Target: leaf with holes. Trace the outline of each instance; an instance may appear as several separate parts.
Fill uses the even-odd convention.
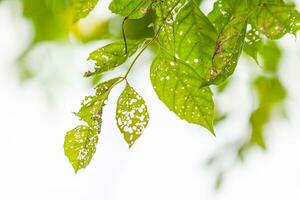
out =
[[[201,77],[191,68],[185,63],[177,62],[173,59],[163,55],[156,57],[151,67],[151,78],[152,84],[160,100],[163,101],[166,106],[175,113],[182,119],[186,120],[187,122],[201,125],[206,128],[214,134],[213,126],[214,116],[214,103],[212,97],[213,95],[211,91],[208,87],[201,87]]]
[[[245,41],[243,49],[244,52],[251,57],[258,63],[258,54],[262,47],[263,43],[263,41],[259,32],[259,31],[254,28],[250,25],[251,28],[246,32]]]
[[[129,0],[131,1],[123,0],[113,0],[110,5],[109,7],[112,12],[128,18],[129,19],[137,19],[141,18],[146,14],[149,12],[150,7],[152,3],[152,0]]]
[[[75,22],[82,18],[86,17],[90,12],[94,9],[98,2],[98,0],[73,0],[71,1],[72,6],[73,16],[73,21],[75,21]]]
[[[147,107],[142,97],[127,83],[125,90],[123,91],[118,100],[117,105],[116,118],[117,124],[121,132],[124,136],[124,137],[130,148],[136,140],[140,137],[142,133],[144,128],[148,125],[149,117]]]
[[[215,48],[215,43],[217,36],[215,29],[204,14],[200,11],[198,6],[192,1],[178,8],[178,12],[171,16],[163,26],[158,39],[161,46],[161,51],[151,66],[151,78],[152,84],[160,100],[164,102],[168,108],[177,114],[180,118],[192,123],[202,125],[213,133],[214,104],[212,97],[212,93],[208,87],[202,88],[204,75],[211,65],[211,61]]]
[[[217,39],[217,35],[216,31],[210,22],[204,14],[200,10],[196,4],[192,1],[187,4],[183,4],[183,7],[178,7],[178,13],[175,12],[162,26],[158,39],[161,48],[160,49],[161,51],[157,54],[167,54],[168,57],[172,57],[173,62],[178,62],[183,63],[194,71],[193,73],[199,77],[199,82],[204,81],[204,76],[206,71],[208,71],[211,65],[211,61],[215,50],[215,44]]]
[[[69,158],[69,160],[75,171],[75,172],[88,166],[96,150],[96,146],[98,142],[98,136],[97,132],[86,126],[79,126],[74,129],[68,132],[67,133],[65,137],[64,148],[65,155]]]
[[[218,0],[214,3],[214,7],[213,9],[208,15],[208,17],[215,27],[217,29],[218,33],[222,32],[223,28],[226,26],[233,16],[236,16],[247,12],[247,1],[233,0]]]
[[[93,130],[97,130],[100,132],[101,125],[102,121],[102,112],[103,106],[104,106],[109,94],[112,89],[118,82],[122,80],[123,79],[119,77],[119,78],[112,79],[103,83],[99,84],[96,88],[96,93],[94,96],[90,96],[86,97],[84,101],[82,102],[82,106],[78,113],[76,113],[79,118],[87,123]]]
[[[282,3],[263,3],[258,5],[258,7],[251,17],[251,25],[255,27],[259,31],[270,39],[278,39],[284,36],[285,34],[290,33],[295,35],[300,28],[300,15],[298,11],[293,6]]]
[[[126,52],[125,45],[123,41],[112,43],[98,49],[90,54],[88,60],[93,60],[97,66],[93,72],[86,72],[85,75],[87,77],[93,76],[93,75],[102,73],[113,69],[123,64],[128,58],[134,54],[143,43],[145,41],[141,40],[143,41],[128,41],[127,44],[128,50],[126,54]]]
[[[205,79],[208,84],[218,84],[222,82],[227,79],[231,75],[232,75],[237,65],[240,55],[242,51],[244,42],[247,25],[247,15],[239,15],[234,17],[225,25],[218,38],[216,43],[215,52],[212,58],[212,64],[210,70],[208,71]]]

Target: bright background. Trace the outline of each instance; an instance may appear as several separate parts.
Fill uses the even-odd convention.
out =
[[[233,84],[222,98],[222,108],[231,113],[230,118],[216,127],[217,138],[213,137],[201,127],[184,122],[171,113],[157,98],[150,84],[149,76],[150,54],[146,52],[143,59],[138,61],[129,81],[146,100],[151,118],[150,123],[144,134],[129,151],[115,124],[114,116],[116,99],[123,86],[113,91],[105,108],[103,129],[97,151],[89,167],[76,175],[63,152],[63,144],[65,132],[71,129],[79,123],[72,112],[78,110],[82,98],[94,92],[86,79],[81,78],[83,73],[91,63],[84,62],[89,52],[106,43],[98,42],[86,45],[78,44],[43,44],[31,54],[36,58],[31,65],[42,71],[34,80],[22,84],[18,81],[16,59],[31,39],[30,23],[22,18],[19,5],[8,1],[0,4],[0,156],[0,200],[7,200],[114,200],[197,200],[268,200],[300,200],[300,78],[300,40],[288,35],[279,42],[284,49],[284,56],[281,65],[281,77],[289,93],[287,102],[288,120],[274,120],[268,128],[268,150],[264,152],[258,149],[251,151],[245,162],[229,169],[222,189],[216,194],[213,189],[214,173],[204,166],[206,159],[221,145],[233,140],[243,134],[252,103],[251,91],[248,87],[250,73],[255,65],[248,60],[242,59],[239,64]],[[107,9],[108,1],[100,1],[96,10],[91,15],[95,17],[104,18],[110,15]],[[123,74],[127,67],[123,67],[117,73]],[[211,8],[211,2],[207,2],[204,7]]]

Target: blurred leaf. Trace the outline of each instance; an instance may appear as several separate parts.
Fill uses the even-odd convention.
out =
[[[259,53],[260,53],[261,56],[263,61],[263,67],[265,71],[272,72],[277,72],[278,68],[278,65],[281,59],[281,54],[282,56],[281,50],[275,41],[267,41],[261,48]]]
[[[64,39],[67,35],[69,31],[70,23],[70,16],[68,12],[67,13],[68,4],[66,0],[22,0],[23,4],[23,12],[25,17],[29,18],[32,22],[34,27],[35,35],[33,43],[38,43],[36,42],[44,41]]]

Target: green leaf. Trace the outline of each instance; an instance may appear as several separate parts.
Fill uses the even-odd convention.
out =
[[[174,58],[170,59],[178,62],[183,63],[191,68],[196,74],[199,78],[200,83],[204,77],[205,72],[210,68],[211,64],[212,57],[214,53],[215,49],[215,43],[217,39],[216,31],[210,22],[204,14],[200,10],[197,4],[192,1],[187,4],[182,4],[185,6],[181,8],[175,7],[178,11],[178,14],[174,11],[169,11],[169,13],[175,13],[170,16],[166,23],[162,24],[162,27],[159,36],[158,41],[160,45],[162,54],[166,54]]]
[[[251,27],[247,32],[246,34],[244,48],[243,47],[244,52],[254,59],[256,62],[257,64],[258,62],[258,54],[261,49],[263,44],[263,39],[262,41],[261,36],[258,30],[253,27]]]
[[[201,77],[195,73],[195,70],[185,63],[178,62],[175,59],[169,58],[165,55],[161,55],[156,58],[153,63],[151,67],[151,78],[152,84],[159,98],[169,109],[175,113],[182,119],[187,121],[187,122],[201,125],[206,128],[214,134],[213,126],[214,116],[214,103],[212,98],[212,94],[211,90],[207,87],[202,87]]]
[[[79,126],[74,129],[68,132],[67,133],[65,137],[64,148],[65,155],[69,158],[69,160],[75,171],[76,172],[80,169],[87,167],[91,160],[96,150],[96,146],[98,142],[98,136],[97,132],[86,126]]]
[[[270,39],[278,39],[282,37],[287,33],[291,33],[295,35],[300,28],[300,15],[298,11],[293,6],[282,3],[261,3],[251,17],[251,24],[259,31]]]
[[[102,120],[102,110],[108,97],[110,92],[114,86],[122,80],[121,76],[118,78],[112,79],[103,83],[99,84],[96,88],[96,93],[94,96],[90,96],[86,97],[84,101],[82,102],[82,106],[78,113],[76,113],[79,118],[84,121],[93,129],[100,131]]]
[[[138,41],[127,41],[127,45],[128,49],[127,54],[126,52],[125,45],[123,41],[112,43],[98,49],[90,54],[88,60],[93,60],[98,67],[96,67],[94,72],[86,72],[85,75],[87,77],[97,74],[101,74],[102,73],[113,69],[123,64],[128,58],[134,54],[143,43],[145,41],[142,40]]]
[[[261,55],[263,63],[263,69],[268,72],[274,72],[276,73],[278,71],[279,63],[281,59],[282,53],[280,48],[275,41],[267,41],[262,46],[259,53]]]
[[[255,88],[257,92],[259,99],[260,105],[267,106],[265,105],[272,106],[283,100],[286,96],[286,92],[282,84],[278,78],[276,77],[269,78],[265,77],[262,76],[262,77],[257,78],[254,83]]]
[[[126,87],[120,96],[117,103],[116,120],[119,128],[130,148],[134,144],[136,140],[140,137],[142,133],[144,128],[148,125],[149,117],[148,111],[145,102],[141,96],[127,83]]]
[[[34,44],[43,41],[48,41],[64,39],[66,38],[69,32],[68,20],[67,11],[68,5],[66,1],[60,0],[22,0],[23,6],[23,15],[27,18],[31,20],[34,30],[34,35],[33,42]]]
[[[73,21],[78,21],[80,19],[85,17],[94,9],[98,2],[98,0],[72,0],[73,16]]]
[[[172,14],[163,25],[159,34],[158,40],[160,44],[161,50],[151,66],[151,78],[152,84],[160,100],[164,102],[166,106],[180,117],[188,122],[202,125],[213,133],[214,104],[212,97],[212,93],[208,87],[202,88],[203,81],[203,77],[205,73],[211,65],[211,59],[215,49],[215,43],[217,36],[215,29],[205,15],[200,11],[199,7],[193,0],[185,4],[181,3],[180,5],[174,4],[173,7],[176,10],[168,10]],[[165,8],[162,6],[159,10],[159,12]]]
[[[137,19],[141,18],[146,14],[149,12],[150,7],[152,3],[152,0],[129,0],[131,1],[125,0],[113,0],[110,5],[109,8],[113,13],[118,14],[122,16],[126,17],[129,19]]]
[[[247,25],[247,15],[242,14],[232,18],[223,28],[218,38],[216,43],[215,52],[212,58],[212,64],[205,78],[208,84],[218,84],[222,82],[227,79],[231,75],[232,75],[237,65],[240,55],[242,51],[244,42]]]
[[[215,27],[217,29],[218,33],[222,32],[223,29],[228,23],[232,17],[233,16],[247,12],[247,1],[242,0],[219,0],[215,1],[213,10],[208,14],[208,17]]]
[[[251,134],[250,143],[259,145],[262,149],[266,147],[264,140],[264,129],[266,125],[270,120],[272,112],[275,106],[281,102],[286,98],[286,92],[283,86],[280,81],[277,77],[267,78],[269,77],[260,76],[255,80],[254,84],[258,97],[259,102],[259,106],[251,115],[250,122],[252,130]]]

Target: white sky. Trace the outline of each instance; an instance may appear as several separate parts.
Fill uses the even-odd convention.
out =
[[[210,154],[222,144],[239,136],[245,130],[244,123],[252,103],[251,95],[245,86],[249,80],[248,73],[253,71],[246,66],[250,63],[242,58],[234,80],[235,84],[223,98],[222,106],[232,113],[229,121],[217,127],[217,137],[215,138],[202,128],[182,121],[173,114],[159,101],[150,85],[148,55],[136,64],[134,73],[130,77],[131,83],[146,100],[150,114],[150,124],[139,141],[129,151],[115,124],[114,115],[116,98],[122,87],[114,90],[105,109],[103,129],[97,151],[89,167],[75,175],[63,152],[63,143],[65,132],[79,123],[72,112],[77,110],[81,99],[92,92],[86,80],[81,77],[87,65],[84,60],[90,51],[102,45],[103,42],[84,46],[74,45],[47,45],[35,51],[35,55],[43,59],[35,62],[33,66],[42,68],[40,76],[35,81],[20,85],[17,80],[14,60],[30,39],[30,28],[28,23],[20,19],[20,13],[16,10],[11,10],[11,3],[0,4],[0,151],[0,199],[7,200],[66,200],[70,199],[75,200],[164,200],[168,199],[177,200],[254,200],[284,200],[300,200],[300,125],[300,70],[299,66],[300,42],[289,36],[283,39],[281,43],[285,50],[282,66],[281,78],[289,91],[287,105],[289,120],[273,122],[268,128],[269,148],[266,153],[255,149],[244,163],[229,170],[223,189],[217,195],[213,191],[213,172],[202,166]],[[109,15],[104,11],[108,2],[100,3],[94,16],[102,17]],[[116,73],[124,73],[123,67]]]

